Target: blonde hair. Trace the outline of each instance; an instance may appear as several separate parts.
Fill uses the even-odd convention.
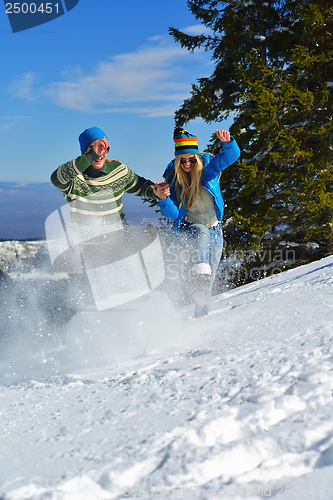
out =
[[[192,206],[194,199],[198,193],[202,199],[202,184],[201,184],[203,168],[203,164],[199,156],[195,153],[196,163],[192,167],[190,172],[185,172],[180,164],[181,154],[176,156],[174,166],[175,175],[173,181],[178,202],[182,205],[186,204],[185,208],[187,209]]]

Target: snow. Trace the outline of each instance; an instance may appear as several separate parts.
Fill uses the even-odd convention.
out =
[[[0,270],[4,270],[7,271],[10,266],[14,263],[17,258],[22,259],[36,255],[37,252],[41,244],[44,244],[38,240],[36,241],[0,241]]]
[[[127,304],[122,309],[97,312],[87,309],[75,315],[56,339],[43,330],[31,343],[21,331],[20,349],[14,336],[2,346],[0,362],[0,500],[93,500],[141,497],[246,498],[333,498],[333,256],[312,263],[235,289],[214,297],[209,316],[196,319],[191,318],[193,305],[179,311],[161,292],[155,291],[136,302]]]

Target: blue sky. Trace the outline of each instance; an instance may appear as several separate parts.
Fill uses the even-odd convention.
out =
[[[0,182],[49,182],[51,172],[59,165],[79,155],[78,135],[87,127],[97,126],[105,130],[111,144],[110,158],[122,161],[139,174],[156,181],[160,180],[165,166],[173,156],[173,144],[174,112],[190,94],[191,86],[200,77],[209,76],[213,70],[210,54],[203,51],[190,52],[176,44],[167,29],[172,26],[190,33],[201,33],[204,29],[189,11],[186,0],[170,0],[166,2],[147,0],[80,0],[77,6],[61,17],[39,27],[13,34],[2,3],[0,9],[1,68],[0,115],[1,166]],[[201,119],[186,124],[190,132],[198,135],[200,149],[204,150],[215,128],[227,128],[229,123],[205,124]]]

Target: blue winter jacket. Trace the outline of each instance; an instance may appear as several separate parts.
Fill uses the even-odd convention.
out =
[[[221,193],[219,181],[219,174],[227,167],[236,161],[240,155],[240,150],[236,141],[232,138],[231,142],[227,143],[223,142],[223,151],[217,155],[214,156],[208,153],[199,154],[203,164],[202,185],[206,190],[212,194],[216,211],[216,215],[219,222],[222,222],[222,218],[224,209],[224,204]],[[172,171],[174,168],[174,159],[169,163],[163,175],[164,179],[171,173],[167,180],[170,186],[171,196],[163,200],[159,200],[159,205],[163,214],[168,220],[175,221],[175,236],[179,231],[184,221],[186,213],[185,206],[178,203],[174,187]]]

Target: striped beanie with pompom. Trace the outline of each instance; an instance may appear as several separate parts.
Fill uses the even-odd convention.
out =
[[[199,154],[199,150],[197,141],[197,137],[189,133],[188,131],[178,127],[174,130],[174,134],[173,139],[175,143],[175,156],[183,154]]]

